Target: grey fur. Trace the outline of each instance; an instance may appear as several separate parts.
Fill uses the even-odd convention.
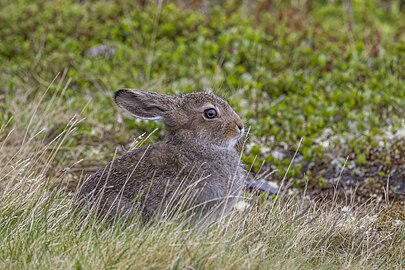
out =
[[[177,212],[185,213],[189,216],[197,217],[199,221],[213,222],[219,220],[230,211],[241,191],[244,184],[245,171],[241,167],[239,155],[235,148],[235,142],[243,135],[243,124],[239,117],[226,102],[212,93],[202,92],[176,96],[161,95],[156,93],[142,90],[121,89],[116,92],[114,99],[118,106],[126,110],[135,117],[153,120],[163,120],[167,130],[165,139],[161,142],[133,150],[112,161],[88,179],[79,190],[77,201],[84,202],[93,207],[97,208],[100,214],[112,217],[116,215],[130,217],[136,212],[140,213],[142,218],[147,220],[154,216],[171,215]],[[204,110],[213,107],[218,111],[218,117],[214,119],[207,119],[204,115]]]

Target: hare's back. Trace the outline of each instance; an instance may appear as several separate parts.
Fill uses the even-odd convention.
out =
[[[120,157],[111,161],[109,164],[99,170],[86,181],[81,188],[79,193],[79,197],[84,197],[89,195],[87,194],[96,195],[99,193],[105,193],[105,189],[109,192],[119,192],[131,200],[146,188],[156,196],[161,192],[168,188],[164,180],[168,180],[171,184],[171,186],[175,186],[179,174],[186,166],[184,158],[178,156],[178,153],[163,143],[158,143],[142,148],[138,148],[126,153]]]

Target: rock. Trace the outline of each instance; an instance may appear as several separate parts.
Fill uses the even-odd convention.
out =
[[[86,50],[85,55],[89,57],[94,57],[103,56],[111,58],[114,57],[116,49],[112,47],[104,45],[97,45]]]
[[[262,179],[260,180],[255,180],[249,179],[245,181],[247,189],[253,192],[258,191],[267,192],[270,194],[277,194],[279,190],[279,188],[275,185],[267,181]]]

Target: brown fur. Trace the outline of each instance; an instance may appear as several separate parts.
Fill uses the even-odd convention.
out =
[[[213,94],[204,92],[188,94],[178,97],[158,94],[141,90],[122,89],[117,91],[115,95],[115,103],[136,117],[154,120],[163,120],[167,130],[164,141],[131,151],[112,161],[106,167],[101,169],[84,183],[78,194],[78,201],[87,203],[98,208],[99,213],[110,216],[121,215],[130,217],[138,211],[145,220],[157,215],[169,215],[179,211],[184,213],[191,214],[205,220],[215,221],[226,215],[230,211],[243,187],[244,170],[241,168],[239,156],[235,148],[236,141],[243,135],[243,123],[239,117],[226,102]],[[219,117],[212,119],[206,119],[203,115],[206,108],[216,108]]]

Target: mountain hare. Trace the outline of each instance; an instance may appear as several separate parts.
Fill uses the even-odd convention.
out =
[[[219,220],[231,210],[243,188],[245,172],[241,167],[239,155],[235,148],[236,143],[243,135],[244,130],[242,121],[227,102],[210,92],[202,92],[173,96],[159,94],[143,90],[121,89],[115,92],[115,103],[135,117],[150,120],[163,120],[167,131],[164,140],[155,144],[133,150],[112,161],[89,178],[79,190],[77,200],[93,207],[103,216],[111,217],[118,216],[130,217],[137,212],[145,221],[155,216],[169,216],[175,213],[181,213],[195,217],[197,221],[212,222]]]

